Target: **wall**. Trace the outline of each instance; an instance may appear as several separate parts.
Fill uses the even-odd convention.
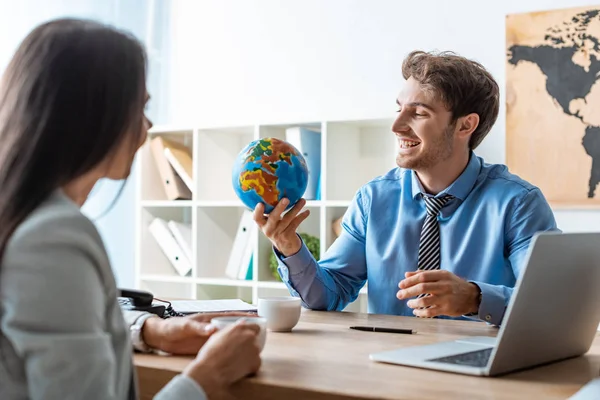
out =
[[[207,1],[181,0],[173,4],[171,40],[172,81],[169,106],[169,119],[179,122],[192,121],[209,125],[232,125],[261,121],[268,122],[393,116],[395,98],[402,83],[400,68],[403,57],[412,49],[439,50],[452,50],[481,62],[488,68],[504,89],[505,49],[505,14],[599,4],[592,0],[507,0],[500,2],[423,0],[416,2],[389,0],[307,0],[300,2],[284,2],[276,0],[236,0]],[[505,159],[505,112],[503,91],[500,115],[497,123],[477,152],[489,162],[503,163]],[[600,230],[600,212],[577,210],[564,211],[556,210],[556,217],[561,228],[566,231]]]
[[[0,71],[4,70],[21,41],[35,26],[49,19],[68,16],[73,16],[98,19],[104,21],[108,21],[115,15],[116,1],[72,0],[28,0],[22,1],[0,0],[0,41]]]

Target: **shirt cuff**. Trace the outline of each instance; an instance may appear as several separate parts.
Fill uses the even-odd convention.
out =
[[[275,247],[273,249],[279,261],[279,267],[285,266],[288,270],[288,275],[292,276],[301,275],[308,267],[311,263],[313,259],[312,255],[304,243],[302,245],[299,251],[293,255],[288,257],[284,257]]]
[[[497,326],[501,324],[506,308],[506,300],[502,287],[478,281],[472,281],[472,283],[478,285],[481,291],[481,301],[477,317],[481,320]]]
[[[142,316],[150,313],[143,311],[139,311],[122,309],[122,313],[125,320],[127,326],[132,326],[136,321],[138,319]]]
[[[200,385],[195,381],[189,377],[184,375],[177,375],[169,382],[164,387],[154,398],[154,400],[169,400],[173,399],[190,400],[208,400],[206,394]]]
[[[291,276],[298,276],[303,275],[314,258],[303,242],[299,251],[290,257],[285,257],[273,246],[273,250],[278,260],[278,266],[277,270],[280,276],[282,281],[287,287],[289,292],[292,296],[302,298],[294,286],[291,280]],[[304,302],[303,306],[307,306]]]
[[[142,334],[145,323],[149,318],[158,318],[157,314],[148,313],[144,313],[138,316],[130,327],[130,336],[134,349],[139,352],[146,353],[151,353],[155,350],[151,348],[144,342]]]

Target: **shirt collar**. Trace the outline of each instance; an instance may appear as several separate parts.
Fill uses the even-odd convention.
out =
[[[481,166],[481,160],[471,152],[469,161],[465,169],[457,179],[448,187],[435,197],[440,196],[445,194],[449,194],[463,201],[464,201],[474,186],[479,174]],[[411,171],[412,187],[412,195],[413,199],[422,194],[426,194],[414,170]]]

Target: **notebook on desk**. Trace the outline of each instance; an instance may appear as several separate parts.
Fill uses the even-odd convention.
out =
[[[230,312],[234,311],[241,312],[257,312],[257,308],[253,305],[238,299],[220,299],[216,300],[179,300],[171,301],[171,305],[175,311],[184,314],[224,312]]]

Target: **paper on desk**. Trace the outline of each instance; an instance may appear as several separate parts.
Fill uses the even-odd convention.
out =
[[[171,301],[171,305],[175,311],[186,314],[191,313],[216,312],[222,312],[231,311],[256,312],[257,308],[251,304],[245,302],[239,299],[220,299],[218,300],[183,300]]]

